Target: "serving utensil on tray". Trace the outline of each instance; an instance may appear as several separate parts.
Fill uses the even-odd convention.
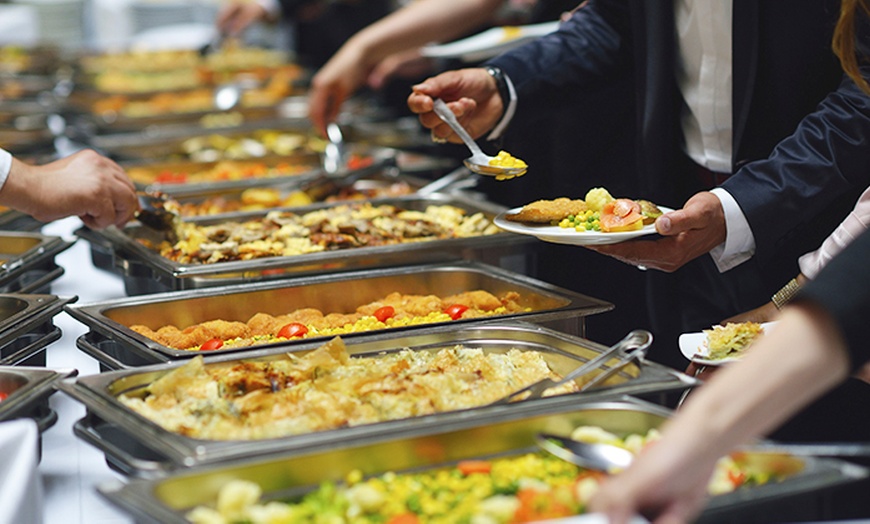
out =
[[[609,472],[624,469],[630,465],[634,456],[629,450],[611,444],[582,442],[563,436],[540,432],[536,437],[536,444],[542,449],[560,458],[576,465],[590,469]],[[870,443],[814,443],[786,444],[768,443],[749,447],[744,450],[755,455],[764,454],[775,456],[787,455],[792,456],[840,457],[870,457]]]
[[[582,376],[598,369],[604,364],[615,356],[620,355],[619,361],[614,365],[609,367],[581,386],[578,391],[583,391],[599,384],[630,363],[643,357],[652,341],[652,334],[645,330],[634,330],[621,340],[596,357],[590,360],[567,374],[560,380],[545,378],[510,394],[503,398],[493,403],[493,405],[510,403],[515,401],[541,398],[546,390],[560,386],[575,380]]]
[[[164,208],[163,206],[169,197],[163,193],[155,193],[137,192],[140,205],[140,209],[135,213],[135,218],[144,225],[149,228],[166,234],[169,241],[174,243],[175,239],[175,227],[179,218],[177,214]]]
[[[489,176],[493,176],[502,179],[507,179],[522,175],[528,169],[524,167],[506,167],[489,164],[495,157],[485,154],[458,121],[456,117],[443,100],[434,99],[434,111],[462,140],[471,152],[472,156],[462,162],[474,173]]]

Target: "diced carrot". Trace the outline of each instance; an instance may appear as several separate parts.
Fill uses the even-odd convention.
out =
[[[462,461],[457,464],[457,469],[464,475],[469,475],[473,473],[489,473],[492,466],[490,462],[481,460],[468,460],[466,461]]]

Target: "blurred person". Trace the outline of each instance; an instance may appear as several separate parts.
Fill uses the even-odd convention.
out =
[[[381,90],[390,78],[400,73],[420,77],[432,69],[431,61],[422,57],[418,48],[434,42],[448,42],[493,23],[531,22],[557,20],[560,14],[576,5],[576,0],[416,0],[353,35],[314,76],[311,90],[310,119],[324,134],[327,123],[334,121],[344,101],[363,86]],[[500,9],[505,9],[525,15],[519,20],[503,20],[498,17]]]
[[[394,0],[231,0],[222,7],[217,16],[216,23],[219,32],[228,36],[238,36],[254,22],[274,22],[282,18],[293,24],[295,37],[294,50],[301,65],[318,69],[356,32],[390,13],[394,7]]]
[[[5,150],[0,149],[0,204],[30,215],[42,222],[48,222],[69,216],[79,216],[87,226],[98,229],[112,225],[121,226],[131,219],[139,207],[135,186],[120,166],[113,161],[91,150],[83,150],[62,159],[38,166],[30,165],[15,158]]]
[[[590,511],[606,513],[613,524],[627,523],[633,514],[640,513],[656,522],[689,522],[701,511],[706,500],[706,487],[717,459],[729,453],[737,446],[767,433],[853,373],[867,377],[870,370],[870,347],[867,343],[866,322],[870,314],[870,233],[865,231],[798,293],[792,303],[784,308],[778,325],[755,343],[743,359],[724,368],[697,391],[675,415],[663,425],[661,439],[641,451],[629,468],[607,480],[590,502]]]
[[[433,98],[443,97],[472,136],[481,137],[508,125],[510,113],[525,104],[554,104],[556,90],[611,86],[614,78],[629,72],[636,106],[635,139],[637,196],[677,210],[659,217],[655,227],[663,237],[592,248],[634,265],[658,269],[646,273],[646,306],[659,346],[668,352],[652,351],[651,358],[674,367],[683,367],[680,355],[674,350],[680,332],[697,331],[766,301],[786,280],[797,273],[797,257],[820,244],[870,182],[863,139],[870,131],[870,100],[851,80],[845,79],[830,46],[840,1],[803,0],[786,9],[773,1],[742,2],[590,0],[555,32],[493,59],[486,64],[500,71],[501,81],[481,67],[452,71],[425,80],[409,95],[408,104],[435,136],[457,142],[459,138],[431,111]],[[578,150],[603,146],[593,140],[575,145]],[[505,85],[517,95],[504,97]],[[599,186],[609,184],[602,175]]]

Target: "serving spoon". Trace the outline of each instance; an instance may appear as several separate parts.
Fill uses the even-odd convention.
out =
[[[488,176],[493,176],[501,180],[513,178],[526,173],[528,167],[506,167],[489,164],[495,157],[485,154],[458,121],[456,117],[443,100],[434,99],[434,111],[462,140],[473,155],[462,162],[468,169],[475,173]]]
[[[542,449],[566,461],[585,468],[599,471],[612,472],[627,468],[635,457],[629,450],[611,444],[583,442],[566,437],[547,433],[538,433],[536,437],[536,444]],[[832,457],[870,457],[870,443],[810,443],[790,444],[764,443],[736,450],[750,454]]]

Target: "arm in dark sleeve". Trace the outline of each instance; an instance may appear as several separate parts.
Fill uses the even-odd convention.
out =
[[[592,87],[629,67],[630,51],[630,23],[626,2],[611,0],[590,0],[588,4],[580,9],[555,32],[492,59],[488,64],[501,68],[514,84],[520,97],[524,94],[555,87]]]
[[[870,339],[867,335],[870,318],[870,230],[864,233],[831,261],[819,274],[816,278],[805,285],[794,299],[795,303],[803,301],[815,303],[828,312],[838,326],[848,347],[853,371],[870,361]]]
[[[865,140],[870,134],[870,97],[859,89],[850,79],[846,78],[836,91],[826,97],[815,112],[802,119],[794,133],[779,143],[768,158],[749,163],[723,184],[739,204],[755,236],[756,259],[763,264],[776,253],[780,241],[799,235],[802,228],[847,192],[856,192],[870,185],[870,149]]]

